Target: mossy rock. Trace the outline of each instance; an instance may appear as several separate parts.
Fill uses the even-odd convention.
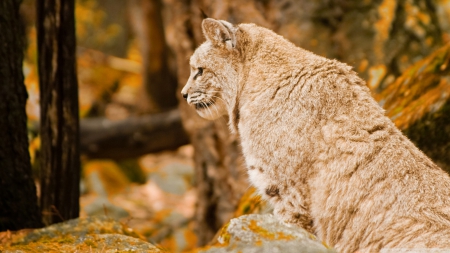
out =
[[[293,226],[288,226],[280,222],[271,214],[251,214],[241,216],[230,221],[221,231],[217,243],[211,246],[200,249],[196,252],[211,253],[233,252],[260,253],[279,252],[288,253],[292,252],[299,253],[331,253],[336,251],[319,240],[313,235],[301,228]]]
[[[163,252],[161,249],[147,242],[139,235],[131,229],[116,221],[104,216],[92,217],[82,219],[76,219],[61,223],[52,225],[45,228],[35,230],[27,235],[23,235],[12,238],[10,242],[0,247],[0,252],[151,252]]]

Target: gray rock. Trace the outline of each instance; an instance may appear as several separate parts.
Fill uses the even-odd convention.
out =
[[[288,226],[283,224],[270,214],[260,215],[262,214],[252,214],[243,216],[231,220],[227,228],[220,236],[218,240],[220,245],[199,252],[216,253],[228,252],[263,253],[275,253],[279,252],[286,253],[331,253],[336,251],[326,246],[313,235],[301,228]]]
[[[147,252],[154,253],[162,252],[159,248],[141,239],[140,236],[122,224],[103,215],[102,217],[91,217],[84,219],[74,219],[61,223],[52,225],[42,229],[38,229],[30,233],[24,237],[15,239],[11,244],[4,247],[0,246],[0,252]]]
[[[174,163],[168,165],[157,172],[152,173],[149,177],[149,179],[156,183],[163,191],[174,194],[179,195],[183,195],[192,184],[193,168],[189,166],[182,164],[178,163]]]
[[[158,248],[151,244],[140,239],[134,238],[129,236],[118,234],[94,234],[92,235],[88,235],[79,238],[80,240],[76,242],[74,246],[76,247],[81,244],[88,242],[95,242],[95,249],[103,249],[103,252],[161,252]]]
[[[103,196],[99,195],[101,196],[97,196],[95,200],[91,203],[87,205],[83,208],[87,215],[90,216],[100,216],[105,215],[105,211],[108,216],[109,217],[118,220],[122,218],[130,216],[129,215],[129,214],[126,210],[119,206],[117,206],[111,203],[107,197]]]

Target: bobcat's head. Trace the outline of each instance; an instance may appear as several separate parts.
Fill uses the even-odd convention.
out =
[[[210,19],[209,18],[202,21],[202,29],[207,41],[198,47],[190,59],[190,63],[191,73],[186,85],[182,90],[182,94],[189,104],[195,107],[196,111],[201,117],[212,120],[216,119],[226,114],[232,115],[236,108],[238,88],[239,83],[238,72],[240,68],[239,51],[236,44],[236,34],[239,29],[226,21]]]

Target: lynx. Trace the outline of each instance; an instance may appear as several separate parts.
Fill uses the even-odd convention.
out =
[[[198,47],[190,59],[191,74],[182,92],[183,97],[195,108],[200,116],[212,120],[228,114],[230,130],[239,134],[250,181],[274,207],[274,214],[285,223],[297,225],[306,229],[341,252],[378,252],[383,249],[402,248],[450,248],[450,177],[407,139],[384,114],[383,110],[372,97],[367,86],[348,65],[316,55],[298,47],[270,30],[251,24],[233,25],[223,20],[205,19],[202,23],[202,29],[207,41]]]

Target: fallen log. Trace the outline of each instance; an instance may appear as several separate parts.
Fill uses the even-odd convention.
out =
[[[85,157],[100,159],[105,158],[118,160],[137,157],[144,154],[174,149],[189,143],[189,139],[183,128],[179,111],[176,109],[166,112],[136,117],[131,117],[124,120],[114,121],[104,118],[87,118],[80,121],[80,146],[81,152]]]

